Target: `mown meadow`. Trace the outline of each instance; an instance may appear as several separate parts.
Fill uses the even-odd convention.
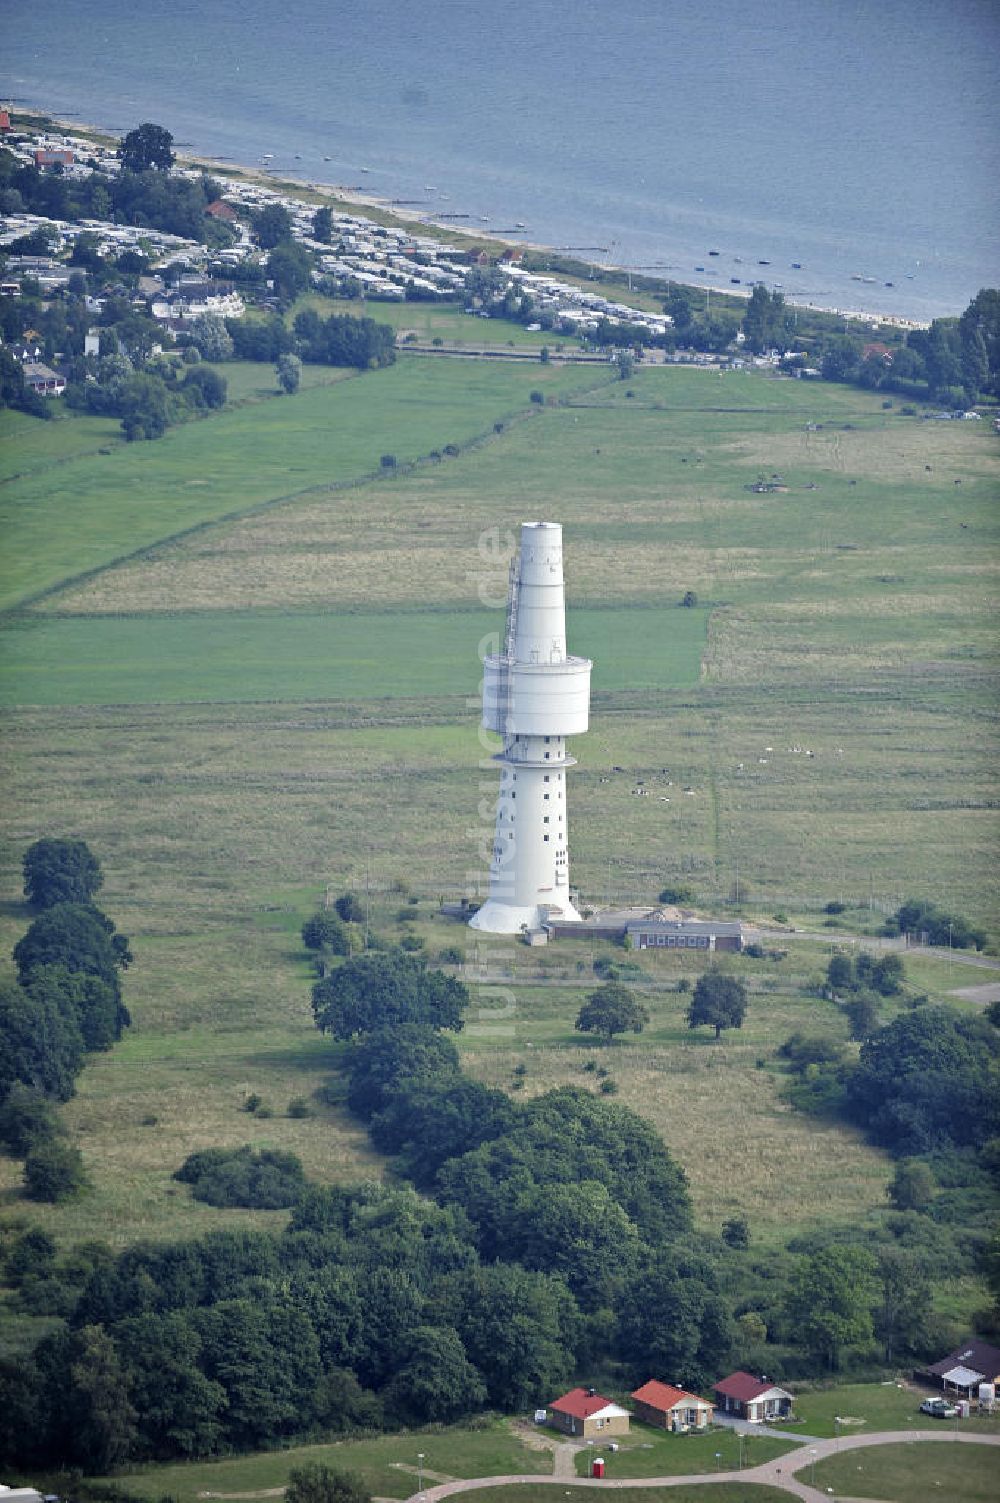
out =
[[[64,1113],[94,1185],[80,1201],[30,1213],[61,1239],[170,1237],[246,1218],[279,1223],[285,1214],[218,1211],[194,1202],[170,1177],[187,1153],[210,1144],[289,1147],[319,1181],[381,1177],[387,1170],[333,1093],[302,1120],[286,1116],[288,1102],[320,1088],[339,1057],[313,1028],[300,924],[326,891],[368,890],[373,926],[391,940],[414,927],[431,953],[461,945],[475,1005],[462,1046],[470,1072],[531,1095],[558,1081],[597,1085],[586,1061],[604,1055],[620,1100],[651,1117],[686,1169],[702,1226],[745,1212],[762,1244],[828,1221],[857,1222],[884,1206],[891,1163],[856,1136],[796,1115],[782,1102],[775,1049],[794,1028],[845,1025],[812,991],[830,946],[787,939],[775,914],[820,930],[826,901],[847,901],[854,929],[876,929],[883,908],[907,895],[934,897],[995,930],[995,654],[988,611],[995,591],[997,439],[983,425],[923,421],[858,390],[737,373],[650,367],[619,383],[601,369],[401,357],[392,369],[310,384],[292,399],[267,396],[267,371],[240,370],[228,411],[128,447],[95,418],[37,424],[5,414],[8,470],[0,495],[7,542],[1,629],[5,799],[0,934],[7,949],[27,924],[18,875],[21,851],[41,833],[84,837],[107,872],[101,903],[132,938],[137,961],[124,980],[135,1027],[113,1053],[92,1060]],[[572,1030],[596,953],[588,944],[558,943],[542,956],[507,941],[482,941],[435,915],[437,904],[482,884],[495,775],[476,733],[477,648],[501,623],[510,541],[523,518],[564,523],[571,646],[595,658],[593,720],[568,787],[572,877],[587,901],[652,901],[666,881],[688,882],[704,905],[770,923],[785,960],[738,963],[752,986],[747,1027],[718,1045],[687,1030],[677,980],[697,975],[696,961],[644,959],[653,1024],[645,1035],[600,1051]],[[920,989],[938,997],[991,978],[958,958],[922,962]],[[0,1160],[4,1217],[24,1219],[17,1164]],[[513,993],[513,1010],[497,1018],[486,979]],[[732,1138],[763,1144],[733,1171]],[[267,1120],[241,1110],[251,1091],[274,1109]],[[409,895],[419,898],[415,927],[397,918]]]

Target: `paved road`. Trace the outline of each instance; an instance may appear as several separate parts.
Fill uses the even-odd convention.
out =
[[[1000,1436],[939,1430],[891,1431],[814,1441],[772,1461],[741,1471],[714,1472],[649,1478],[575,1479],[573,1485],[581,1487],[616,1490],[632,1488],[667,1488],[685,1485],[705,1485],[728,1481],[766,1484],[783,1490],[807,1503],[829,1503],[829,1494],[800,1479],[798,1474],[811,1472],[812,1463],[842,1452],[881,1445],[944,1440],[949,1443],[982,1444],[1000,1447]],[[413,1494],[407,1503],[436,1503],[455,1494],[508,1485],[554,1485],[566,1488],[565,1463],[561,1475],[512,1474],[450,1482]],[[560,1459],[564,1448],[560,1447],[557,1455]]]

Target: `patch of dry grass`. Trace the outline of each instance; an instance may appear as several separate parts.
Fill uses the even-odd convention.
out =
[[[856,1133],[812,1121],[790,1110],[779,1098],[782,1075],[774,1067],[774,1050],[795,1028],[843,1033],[843,1023],[832,1007],[793,989],[786,993],[753,991],[745,1027],[716,1043],[710,1030],[689,1030],[686,1023],[687,996],[671,991],[643,992],[652,1020],[641,1040],[630,1036],[607,1048],[582,1039],[572,1029],[576,1013],[593,981],[543,987],[516,976],[507,984],[516,998],[510,1038],[478,1040],[473,1032],[462,1043],[466,1068],[491,1085],[510,1088],[515,1064],[526,1066],[523,1091],[526,1098],[563,1084],[599,1089],[599,1080],[583,1068],[590,1061],[607,1069],[617,1088],[614,1098],[651,1120],[687,1174],[699,1224],[719,1231],[724,1220],[735,1214],[747,1215],[754,1238],[766,1244],[785,1240],[793,1229],[828,1219],[855,1223],[884,1201],[891,1167],[886,1156],[868,1147]],[[556,948],[578,952],[582,945],[559,943]],[[657,969],[646,955],[639,957],[646,971]]]

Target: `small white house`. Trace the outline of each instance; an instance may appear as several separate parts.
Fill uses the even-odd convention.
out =
[[[764,1378],[757,1378],[743,1371],[739,1371],[713,1385],[718,1407],[723,1413],[736,1415],[750,1422],[766,1422],[785,1418],[791,1413],[794,1401],[792,1395]]]

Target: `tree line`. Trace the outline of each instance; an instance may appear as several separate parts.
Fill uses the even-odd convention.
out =
[[[30,1199],[56,1201],[78,1190],[84,1181],[80,1151],[65,1143],[53,1104],[70,1099],[87,1054],[110,1049],[131,1021],[121,993],[120,973],[133,959],[128,940],[92,901],[104,879],[98,862],[83,840],[43,838],[28,848],[23,857],[24,891],[30,905],[41,910],[12,951],[18,979],[0,983],[0,1142],[11,1155],[25,1158],[25,1191]]]
[[[236,359],[277,363],[283,355],[294,354],[307,363],[346,366],[365,369],[389,366],[396,360],[395,333],[391,327],[367,317],[360,318],[349,315],[331,315],[325,319],[313,309],[298,313],[290,330],[281,315],[226,320],[226,329],[232,341],[232,353]]]

